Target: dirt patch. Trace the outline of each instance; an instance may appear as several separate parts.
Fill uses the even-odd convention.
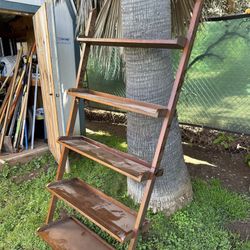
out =
[[[237,134],[225,132],[217,131],[219,130],[208,129],[197,127],[182,125],[180,125],[182,133],[182,141],[196,145],[203,146],[207,148],[208,149],[214,150],[218,150],[223,152],[240,153],[245,152],[249,149],[250,150],[249,145],[250,147],[250,136],[249,136],[242,134]]]
[[[240,221],[236,221],[231,223],[227,225],[226,226],[227,229],[233,233],[234,233],[239,235],[241,240],[243,241],[247,241],[250,240],[250,220],[244,222]]]
[[[210,180],[215,178],[220,179],[223,186],[232,191],[245,194],[250,196],[249,184],[250,186],[250,168],[246,164],[244,160],[244,153],[236,153],[224,152],[208,149],[200,146],[184,144],[183,146],[185,157],[188,167],[189,172],[192,178],[198,177],[204,180]]]
[[[182,132],[182,140],[185,142],[191,143],[202,146],[210,147],[213,149],[225,151],[224,150],[231,152],[240,152],[248,150],[250,151],[249,144],[250,146],[250,137],[243,134],[238,134],[223,132],[217,130],[191,126],[185,125],[180,125]],[[127,121],[126,114],[121,112],[110,111],[102,110],[91,108],[86,108],[85,110],[87,120],[94,123],[99,122],[103,124],[107,124],[118,125],[126,126]]]
[[[127,132],[126,126],[121,124],[119,125],[110,123],[102,122],[91,121],[87,121],[86,123],[86,127],[91,130],[96,132],[101,131],[99,130],[105,131],[115,136],[126,139],[126,130]]]
[[[36,178],[42,173],[47,173],[48,169],[49,169],[49,165],[45,165],[45,166],[39,169],[33,170],[33,171],[20,176],[14,176],[10,179],[13,181],[17,184],[20,184],[26,181],[35,179]]]
[[[85,115],[89,122],[90,121],[96,121],[108,123],[115,124],[126,124],[126,114],[121,112],[109,111],[97,109],[91,108],[87,107],[89,108],[85,108]]]

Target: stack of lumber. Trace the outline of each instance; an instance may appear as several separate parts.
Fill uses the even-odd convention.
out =
[[[16,62],[11,72],[12,76],[7,76],[0,86],[0,93],[4,90],[5,95],[0,107],[0,153],[4,149],[11,152],[17,152],[23,149],[24,141],[28,142],[27,141],[27,127],[26,120],[28,105],[28,101],[32,78],[33,56],[35,52],[35,44],[30,50],[27,56],[23,56],[23,52],[22,47],[18,52]]]

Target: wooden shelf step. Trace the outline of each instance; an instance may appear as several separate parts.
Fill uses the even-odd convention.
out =
[[[98,190],[90,186],[78,178],[76,178],[69,180],[63,180],[49,184],[47,186],[48,190],[57,197],[65,202],[70,206],[75,209],[88,219],[94,223],[113,237],[120,242],[124,242],[132,238],[134,233],[133,231],[137,214],[136,212]],[[145,221],[144,226],[147,230],[148,224],[149,223]]]
[[[160,40],[130,39],[122,39],[114,38],[116,39],[106,38],[90,38],[78,36],[77,41],[91,45],[105,46],[120,47],[126,47],[147,48],[153,48],[174,49],[183,49],[186,44],[187,40],[185,37],[179,37],[175,39],[165,40]]]
[[[156,118],[165,116],[168,112],[167,107],[161,105],[153,104],[145,102],[133,100],[134,99],[125,98],[109,94],[85,89],[81,89],[73,88],[68,90],[68,94],[75,97],[102,104],[115,107],[122,110],[129,111],[137,113]]]
[[[109,245],[102,239],[97,235],[86,227],[73,217],[68,217],[63,219],[56,222],[51,223],[43,227],[39,228],[37,232],[40,237],[49,244],[52,249],[61,250],[114,250],[114,248]]]
[[[73,151],[99,163],[114,170],[139,182],[143,181],[148,179],[150,175],[150,168],[151,168],[150,164],[129,154],[116,150],[98,142],[83,136],[74,136],[70,137],[59,137],[58,142]]]

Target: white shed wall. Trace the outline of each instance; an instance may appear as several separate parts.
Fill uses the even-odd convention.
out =
[[[4,0],[8,2],[13,2],[27,4],[40,6],[41,4],[45,2],[45,0]]]

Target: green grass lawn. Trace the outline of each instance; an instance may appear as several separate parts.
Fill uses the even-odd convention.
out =
[[[149,210],[148,215],[152,225],[149,232],[142,238],[139,241],[138,249],[146,249],[150,250],[154,249],[163,250],[171,249],[175,250],[191,249],[189,250],[240,249],[245,250],[250,249],[250,242],[242,243],[237,235],[234,235],[223,228],[226,223],[236,220],[249,218],[250,204],[249,198],[230,192],[221,187],[219,181],[215,180],[207,184],[201,180],[193,180],[194,200],[190,205],[169,218],[165,217],[163,213],[152,214]],[[50,194],[45,190],[45,185],[53,180],[55,176],[56,166],[52,156],[48,154],[26,164],[13,167],[5,166],[3,170],[0,174],[0,249],[7,250],[11,249],[20,250],[25,249],[29,250],[36,249],[42,250],[49,249],[43,241],[39,239],[36,233],[36,229],[43,224],[46,216]],[[66,178],[78,176],[87,182],[129,206],[136,209],[136,206],[126,194],[126,178],[89,160],[73,155],[71,157],[71,164],[72,172]],[[126,143],[121,139],[102,133],[95,134],[91,133],[91,137],[121,150],[126,150]],[[41,169],[45,166],[49,166],[47,173],[43,171],[34,179],[17,184],[14,177],[26,176],[32,171]],[[106,234],[100,231],[97,227],[82,219],[85,223],[118,249],[126,249]],[[59,207],[64,207],[68,209],[63,203],[59,203]]]

